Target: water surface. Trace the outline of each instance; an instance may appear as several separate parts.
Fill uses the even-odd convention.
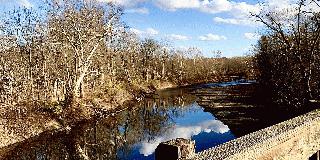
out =
[[[214,99],[218,92],[220,94],[223,87],[247,84],[247,82],[229,82],[227,83],[215,83],[177,89],[170,89],[159,92],[131,106],[127,106],[127,109],[121,112],[102,119],[82,123],[72,128],[70,132],[64,132],[46,133],[18,145],[7,155],[8,159],[78,159],[82,156],[86,156],[91,159],[154,159],[154,152],[158,144],[162,142],[177,138],[190,138],[196,142],[196,152],[201,151],[218,145],[236,138],[230,128],[216,117],[213,112],[206,112],[203,105],[199,105],[203,98],[195,95],[204,92],[207,98],[209,93],[213,95],[208,99]],[[218,87],[220,89],[208,90],[207,89]]]

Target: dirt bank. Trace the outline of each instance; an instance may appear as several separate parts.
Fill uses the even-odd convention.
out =
[[[55,103],[39,105],[40,104],[28,104],[24,103],[11,105],[0,104],[0,148],[2,152],[5,147],[16,143],[24,141],[32,137],[37,136],[45,131],[62,129],[67,129],[74,124],[84,119],[88,119],[112,112],[114,112],[128,101],[134,101],[142,99],[145,94],[168,88],[177,87],[173,83],[167,82],[155,82],[148,85],[142,85],[132,91],[124,90],[120,90],[114,95],[105,99],[95,98],[90,99],[86,98],[79,101],[73,106],[63,110],[63,104]]]

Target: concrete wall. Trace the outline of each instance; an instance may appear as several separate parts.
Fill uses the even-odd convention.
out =
[[[320,149],[320,110],[316,110],[281,123],[272,126],[239,138],[213,148],[197,153],[193,159],[218,160],[222,159],[233,160],[267,160],[271,159],[276,160],[307,160]]]

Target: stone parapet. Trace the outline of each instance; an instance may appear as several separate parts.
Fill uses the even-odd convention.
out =
[[[220,160],[224,159],[229,160],[264,160],[271,159],[275,160],[279,159],[284,160],[301,160],[308,159],[320,149],[320,110],[316,110],[294,118],[272,126],[244,136],[207,150],[197,153],[194,157],[188,159],[205,160]]]

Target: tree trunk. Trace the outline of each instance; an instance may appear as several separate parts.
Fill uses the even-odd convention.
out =
[[[163,61],[162,66],[162,74],[161,72],[162,76],[162,80],[165,76],[165,63]]]
[[[57,93],[58,87],[57,80],[55,80],[53,88],[53,94],[52,101],[57,101],[58,97],[57,99],[58,96]]]
[[[85,68],[82,73],[81,73],[74,86],[73,91],[73,97],[76,98],[80,98],[82,94],[81,91],[82,93],[81,86],[82,84],[85,76],[88,69],[88,67],[85,67]]]

